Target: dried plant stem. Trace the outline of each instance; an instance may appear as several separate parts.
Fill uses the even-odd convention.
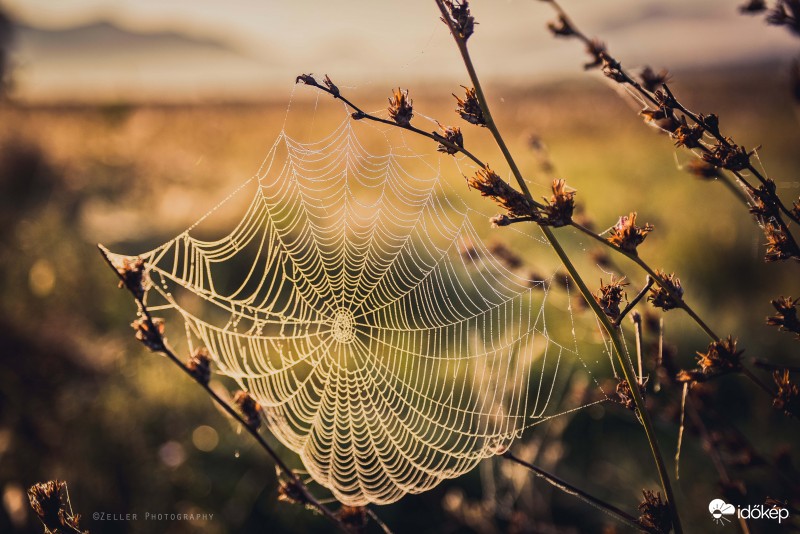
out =
[[[677,303],[679,308],[685,311],[712,340],[717,341],[721,339],[699,316],[685,301],[683,297],[672,290],[669,284],[665,283],[664,278],[658,274],[651,266],[635,253],[631,253],[616,246],[598,234],[576,222],[572,222],[571,226],[575,228],[600,243],[625,256],[636,264],[642,269],[657,283],[670,294],[670,297]]]
[[[366,512],[381,529],[385,534],[393,534],[392,530],[387,526],[371,508],[365,507]]]
[[[770,396],[776,395],[772,388],[759,379],[753,372],[743,366],[741,372],[749,379],[755,384],[759,386],[763,390]]]
[[[299,476],[286,464],[272,447],[254,427],[247,423],[242,415],[232,406],[218,395],[208,384],[196,379],[194,375],[189,369],[162,340],[161,347],[156,351],[163,354],[204,389],[214,402],[229,415],[239,422],[273,460],[281,473],[289,479],[295,488],[302,492],[303,499],[308,506],[316,510],[335,524],[343,532],[350,532],[349,528],[339,519],[335,513],[317,499],[311,492]],[[132,293],[141,313],[144,317],[148,328],[155,332],[159,331],[151,314],[141,296]],[[102,246],[98,245],[102,256],[111,268],[124,283],[124,280]]]
[[[635,340],[639,377],[638,383],[641,387],[645,385],[643,362],[643,348],[642,319],[640,314],[636,313],[631,316],[634,324]]]
[[[613,323],[615,326],[619,326],[624,318],[638,303],[646,294],[652,286],[654,282],[654,280],[649,274],[646,278],[646,284],[642,289],[628,304],[620,313],[619,316]]]
[[[635,517],[609,503],[591,495],[580,489],[566,482],[531,463],[521,459],[512,454],[509,450],[502,454],[502,457],[527,469],[553,486],[566,493],[573,496],[594,507],[635,529],[640,530],[644,529]]]
[[[329,94],[335,98],[340,100],[354,111],[352,115],[353,119],[358,120],[364,119],[407,130],[437,142],[455,151],[462,153],[475,163],[482,168],[486,167],[486,164],[465,148],[450,141],[436,132],[429,132],[415,127],[409,124],[401,124],[371,114],[364,111],[347,98],[337,91],[333,91],[329,88],[307,79],[304,79],[304,83],[311,85]],[[534,201],[527,189],[527,185],[525,188],[528,196],[535,207],[540,208],[545,207],[540,202]],[[508,149],[503,145],[505,155]],[[521,218],[525,220],[534,220],[531,218]]]
[[[705,132],[713,137],[721,145],[728,149],[732,149],[734,145],[717,129],[708,129],[701,117],[689,110],[676,99],[667,85],[663,84],[664,90],[670,99],[674,108],[680,110]],[[636,79],[631,76],[617,63],[617,72],[621,78],[616,81],[623,85],[629,85],[642,97],[657,109],[663,107],[652,93],[641,85]],[[593,43],[574,23],[565,11],[556,0],[543,0],[551,5],[562,20],[566,21],[572,31],[572,35],[591,48]],[[772,194],[768,197],[788,219],[800,225],[800,218],[788,209],[777,194]],[[734,186],[726,175],[720,172],[719,176],[724,182],[749,209],[752,205],[751,200]],[[774,219],[786,235],[795,251],[800,250],[794,237],[780,215],[776,213]],[[745,167],[764,187],[768,191],[770,187],[769,182],[748,159]],[[743,186],[754,196],[758,196],[758,191],[738,170],[730,171]],[[701,143],[698,148],[702,153],[711,154],[709,148]],[[613,60],[607,53],[602,52],[609,60]]]
[[[695,124],[703,125],[701,119],[693,112],[688,109],[675,98],[672,92],[665,83],[664,88],[669,97],[673,99],[675,103],[675,107],[688,116]],[[763,185],[768,187],[768,181],[752,164],[748,159],[746,169]],[[791,211],[787,209],[779,197],[776,194],[774,198],[778,207],[785,215],[796,223],[800,223],[800,219],[793,215]],[[713,136],[719,143],[728,148],[732,147],[731,142],[717,131],[710,131],[706,128],[705,131]],[[752,187],[737,170],[732,173],[750,188]]]
[[[796,373],[800,372],[800,366],[787,365],[775,364],[765,360],[756,358],[753,362],[755,366],[764,369],[773,371],[776,370],[788,370]]]
[[[466,40],[460,37],[454,26],[443,0],[435,0],[458,48],[474,88],[488,128],[492,133],[498,146],[503,153],[523,193],[532,202],[533,198],[519,169],[509,151],[502,136],[492,118],[490,110],[468,50]],[[540,224],[540,227],[578,287],[583,296],[611,337],[625,378],[629,384],[636,384],[635,371],[626,355],[620,336],[619,329],[615,328],[597,302],[549,227]],[[654,429],[638,387],[631,386],[631,390],[635,405],[638,410],[654,459],[672,516],[674,528],[677,534],[682,534],[682,528],[674,494],[666,467],[656,439]]]

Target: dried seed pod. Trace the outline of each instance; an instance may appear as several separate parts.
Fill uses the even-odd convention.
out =
[[[639,518],[639,524],[647,530],[661,534],[668,534],[672,529],[672,515],[669,504],[663,501],[660,493],[655,493],[648,490],[643,490],[643,500],[638,507],[641,514]]]
[[[643,242],[648,234],[654,230],[654,226],[648,223],[641,227],[635,225],[637,214],[636,212],[631,212],[629,215],[621,217],[615,226],[611,228],[610,235],[607,239],[608,242],[626,252],[636,255],[638,246]]]
[[[766,321],[768,325],[777,327],[781,330],[795,333],[800,340],[800,318],[798,318],[797,306],[799,299],[793,299],[790,297],[784,297],[782,296],[771,301],[772,306],[774,307],[777,313],[773,316],[767,317]]]
[[[797,384],[792,382],[788,368],[781,371],[779,370],[774,371],[773,377],[778,389],[773,400],[773,405],[776,409],[781,410],[787,415],[792,415],[800,417],[800,388]]]
[[[503,180],[493,171],[488,166],[478,171],[473,177],[468,179],[468,183],[469,187],[476,189],[484,196],[493,198],[500,206],[507,210],[509,215],[516,217],[525,217],[534,215],[534,208],[524,195],[516,190]]]
[[[401,126],[409,126],[413,115],[413,102],[408,96],[408,90],[402,90],[399,88],[394,91],[393,96],[389,100],[389,105],[388,110],[390,118],[396,123]]]
[[[613,320],[617,320],[621,314],[620,305],[622,300],[627,298],[624,288],[629,284],[624,281],[624,277],[615,281],[613,275],[609,284],[604,284],[601,278],[600,287],[598,292],[594,294],[595,300],[609,318]]]
[[[459,98],[457,95],[453,94],[457,101],[457,105],[456,112],[460,115],[462,119],[472,124],[480,126],[486,126],[486,121],[479,103],[475,89],[462,86],[465,90],[465,95],[464,99]]]
[[[204,385],[209,384],[211,370],[210,369],[210,357],[207,349],[203,347],[198,347],[190,357],[187,363],[187,368],[189,372],[196,381]]]
[[[473,16],[471,16],[469,4],[468,0],[443,0],[448,11],[448,15],[450,19],[450,23],[453,27],[457,36],[464,41],[468,40],[470,36],[474,33],[474,27],[476,23]],[[443,17],[441,20],[446,23],[448,23]]]
[[[459,127],[451,126],[444,126],[440,124],[439,126],[442,132],[441,137],[456,147],[463,148],[463,136]],[[443,144],[440,142],[437,148],[438,151],[452,155],[457,153],[459,149]]]
[[[655,270],[658,279],[655,284],[650,290],[648,297],[648,301],[656,307],[666,311],[679,307],[684,291],[679,280],[674,273],[667,275],[664,271]]]
[[[139,258],[132,260],[129,258],[123,258],[121,266],[115,267],[121,279],[118,286],[120,288],[126,288],[132,293],[137,300],[141,300],[144,296],[145,292],[145,282],[146,278],[145,271],[145,263],[143,259]]]
[[[572,189],[568,189],[565,180],[561,179],[557,179],[552,182],[553,194],[543,211],[545,216],[539,223],[555,227],[560,227],[565,226],[571,223],[575,207],[574,198],[577,192]]]
[[[156,352],[161,352],[165,348],[164,341],[165,323],[163,319],[159,318],[152,318],[152,329],[151,322],[145,318],[141,318],[132,322],[131,325],[135,332],[135,338],[146,346],[150,350]]]
[[[253,430],[257,430],[261,424],[261,419],[262,407],[256,400],[245,391],[238,391],[234,396],[233,401],[238,407],[241,412],[245,417],[247,425]]]

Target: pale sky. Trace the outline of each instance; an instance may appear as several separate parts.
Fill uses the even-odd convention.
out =
[[[16,93],[24,97],[115,95],[184,94],[192,96],[262,94],[270,89],[291,87],[294,77],[301,72],[328,73],[342,86],[390,86],[422,81],[450,83],[464,80],[463,68],[433,0],[394,1],[384,0],[323,1],[319,0],[57,0],[0,0],[0,4],[24,25],[47,30],[60,30],[103,21],[135,33],[170,32],[222,42],[220,50],[186,47],[163,49],[142,48],[142,43],[95,46],[70,33],[70,46],[43,38],[48,32],[27,32],[18,39]],[[696,65],[724,65],[768,57],[789,59],[800,52],[800,41],[781,28],[767,27],[761,18],[738,15],[736,0],[563,0],[563,5],[588,34],[602,36],[625,65],[681,68]],[[579,72],[584,56],[578,43],[552,39],[544,25],[553,18],[550,7],[535,0],[473,0],[472,7],[479,24],[470,42],[476,63],[483,77],[523,83]]]

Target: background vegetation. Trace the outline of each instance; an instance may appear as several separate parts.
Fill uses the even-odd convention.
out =
[[[282,125],[287,99],[271,101],[174,105],[114,103],[70,105],[3,103],[0,109],[0,395],[0,531],[41,532],[41,527],[29,508],[23,491],[34,482],[55,478],[68,480],[71,499],[91,532],[269,532],[327,530],[329,525],[299,508],[278,501],[273,465],[201,392],[165,361],[137,345],[128,326],[135,309],[97,254],[95,242],[130,251],[144,250],[180,232],[254,171]],[[722,185],[698,180],[681,169],[688,154],[674,151],[671,140],[649,127],[600,80],[585,78],[527,88],[489,84],[496,118],[539,196],[546,194],[547,186],[532,139],[544,141],[559,177],[565,177],[599,230],[610,226],[631,209],[657,227],[646,243],[649,263],[679,273],[691,303],[721,331],[737,334],[748,356],[797,365],[797,343],[763,323],[776,295],[800,295],[796,264],[763,264],[762,235]],[[570,532],[599,531],[611,520],[498,460],[493,460],[466,476],[381,510],[381,518],[399,532],[497,531]],[[676,72],[672,86],[691,108],[720,114],[725,128],[744,146],[764,145],[758,154],[785,199],[796,198],[800,189],[799,115],[788,90],[784,65],[762,64],[743,68]],[[644,439],[632,413],[611,402],[535,427],[520,443],[555,473],[614,503],[639,503],[641,489],[658,487]],[[706,414],[726,423],[714,428],[735,480],[747,482],[746,503],[762,503],[767,496],[783,499],[796,495],[799,477],[790,457],[800,435],[798,424],[771,407],[771,400],[747,382],[731,375],[716,382]],[[690,425],[684,446],[678,490],[688,525],[708,523],[707,501],[726,494],[694,429]],[[695,352],[708,344],[700,332],[677,313],[665,316],[666,332],[681,367],[693,367]],[[455,122],[450,86],[411,87],[417,110],[446,122]],[[112,513],[213,512],[211,522],[92,522],[93,511]],[[673,404],[650,398],[666,454],[675,442],[678,414]],[[389,88],[359,91],[359,101],[369,110],[383,107]],[[501,161],[487,141],[473,135],[470,149],[491,161]],[[316,102],[299,98],[291,113],[313,116]],[[577,374],[567,395],[591,395]],[[746,440],[737,451],[728,435],[734,427]],[[514,494],[488,510],[481,499]],[[573,250],[590,252],[594,247],[575,236]],[[769,532],[767,523],[753,523],[753,532]],[[518,252],[534,270],[537,259]],[[657,341],[650,329],[646,343]]]

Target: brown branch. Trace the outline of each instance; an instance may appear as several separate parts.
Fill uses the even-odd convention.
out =
[[[167,358],[200,385],[218,406],[242,425],[261,447],[273,460],[281,473],[288,478],[291,489],[299,492],[299,501],[314,509],[331,521],[343,532],[347,533],[351,530],[345,526],[333,511],[319,501],[311,492],[302,480],[282,459],[267,441],[262,436],[254,425],[249,424],[237,410],[223,399],[205,382],[197,379],[196,375],[175,354],[165,343],[162,336],[158,334],[158,344],[148,346],[151,350],[164,354]],[[144,301],[143,293],[139,293],[127,286],[125,277],[121,273],[108,255],[108,251],[102,246],[98,245],[101,254],[106,262],[117,275],[123,286],[130,290],[151,332],[158,333],[159,329]]]
[[[641,525],[637,519],[623,510],[572,485],[540,468],[513,455],[509,450],[502,454],[502,457],[531,471],[535,476],[544,480],[554,487],[568,494],[577,498],[625,524],[638,530],[643,530],[647,532],[657,532]]]
[[[420,129],[409,124],[404,124],[382,118],[364,111],[348,99],[342,95],[338,88],[334,89],[318,82],[310,75],[302,75],[297,77],[296,81],[309,85],[329,94],[334,98],[340,100],[354,111],[351,116],[354,120],[360,120],[364,119],[407,130],[432,140],[448,148],[452,151],[462,153],[475,163],[482,168],[486,168],[487,164],[482,161],[464,147],[452,142],[441,135],[437,131],[430,132]],[[536,201],[531,197],[529,200],[538,208],[544,208],[542,204]]]
[[[730,141],[722,134],[716,126],[712,128],[701,117],[689,110],[675,98],[667,85],[663,84],[665,94],[659,94],[649,91],[625,70],[621,65],[604,47],[597,49],[597,42],[590,39],[578,28],[556,0],[543,0],[551,5],[558,15],[562,25],[561,30],[551,25],[551,31],[557,35],[576,38],[585,44],[596,57],[596,62],[593,66],[604,65],[604,73],[619,84],[631,86],[635,91],[657,109],[667,110],[667,116],[674,119],[672,108],[682,111],[701,131],[714,137],[720,145],[731,151],[734,148]],[[762,185],[761,189],[754,188],[737,169],[728,169],[748,190],[756,198],[765,198],[778,209],[767,220],[757,217],[762,224],[774,219],[789,241],[788,245],[794,257],[800,258],[800,247],[782,217],[780,212],[799,225],[800,218],[787,208],[774,190],[774,184],[760,173],[751,162],[748,154],[743,168],[749,171]],[[705,155],[711,154],[710,149],[701,141],[690,145],[684,144],[687,149],[697,148]],[[718,175],[732,191],[737,191],[723,173]],[[748,209],[752,207],[747,198],[737,194],[738,199],[743,200]],[[665,105],[665,96],[669,106]]]
[[[620,313],[618,317],[614,321],[614,325],[618,327],[621,323],[624,318],[638,303],[647,293],[650,289],[654,283],[654,279],[649,275],[646,278],[646,284],[642,289],[628,304]]]

